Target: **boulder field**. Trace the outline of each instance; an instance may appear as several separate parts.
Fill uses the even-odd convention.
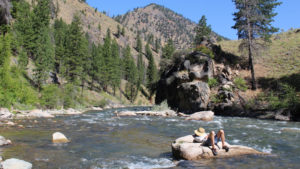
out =
[[[238,145],[229,145],[227,142],[226,145],[231,149],[227,152],[223,149],[222,148],[221,142],[220,141],[216,147],[216,148],[218,152],[218,156],[214,156],[212,152],[211,147],[203,146],[202,147],[202,143],[194,143],[194,138],[191,134],[187,136],[181,137],[175,140],[171,145],[173,157],[177,159],[192,160],[197,160],[215,158],[231,157],[235,156],[248,155],[267,155],[267,153],[260,152],[252,148],[244,146]]]

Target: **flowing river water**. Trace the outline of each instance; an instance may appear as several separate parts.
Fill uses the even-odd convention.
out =
[[[116,117],[113,112],[121,109],[112,109],[104,111],[90,112],[81,115],[67,116],[60,116],[50,119],[24,120],[15,120],[16,123],[24,125],[24,129],[14,127],[0,128],[0,135],[12,140],[13,144],[9,146],[0,148],[0,154],[4,159],[13,158],[21,159],[33,163],[33,168],[50,169],[58,168],[65,169],[90,168],[88,169],[109,168],[223,168],[300,168],[300,123],[273,121],[233,117],[216,117],[212,122],[192,121],[185,121],[184,118],[176,117],[150,117],[146,116],[124,117]],[[260,156],[254,155],[231,158],[227,158],[208,160],[204,160],[197,162],[184,161],[174,162],[172,158],[170,143],[179,137],[194,133],[193,130],[201,126],[209,130],[216,131],[221,128],[225,130],[227,139],[230,144],[236,144],[248,146],[264,152],[273,154],[269,156]],[[72,142],[65,144],[52,144],[52,133],[57,131],[64,133]],[[138,108],[122,108],[132,110],[143,110],[148,108]]]

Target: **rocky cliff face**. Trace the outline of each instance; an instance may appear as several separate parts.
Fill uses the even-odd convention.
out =
[[[204,54],[200,52],[194,52],[185,56],[181,56],[175,59],[174,64],[167,69],[162,73],[161,78],[158,84],[156,96],[156,103],[158,104],[165,100],[167,100],[169,106],[174,109],[180,111],[187,113],[190,113],[198,111],[205,110],[209,102],[210,89],[207,83],[208,79],[212,77],[214,73],[213,67],[213,60],[209,56]]]
[[[0,3],[0,25],[4,24],[8,24],[9,23],[11,18],[10,9],[11,5],[9,1],[10,0],[1,0]]]

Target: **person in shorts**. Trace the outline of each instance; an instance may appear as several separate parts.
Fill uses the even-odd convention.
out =
[[[209,134],[205,132],[205,129],[200,127],[199,129],[195,130],[194,131],[195,134],[193,135],[194,137],[194,142],[202,143],[203,146],[212,146],[212,151],[215,156],[218,154],[218,153],[215,146],[220,140],[222,143],[222,149],[226,149],[225,150],[227,153],[229,151],[229,147],[225,145],[225,135],[224,130],[219,130],[217,134],[216,135],[214,131],[211,131]]]

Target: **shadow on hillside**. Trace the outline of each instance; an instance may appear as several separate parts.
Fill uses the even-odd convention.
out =
[[[297,92],[300,92],[300,72],[288,76],[284,76],[280,78],[276,79],[277,78],[259,78],[257,81],[261,88],[265,90],[270,89],[277,89],[280,83],[285,83],[295,88]]]

